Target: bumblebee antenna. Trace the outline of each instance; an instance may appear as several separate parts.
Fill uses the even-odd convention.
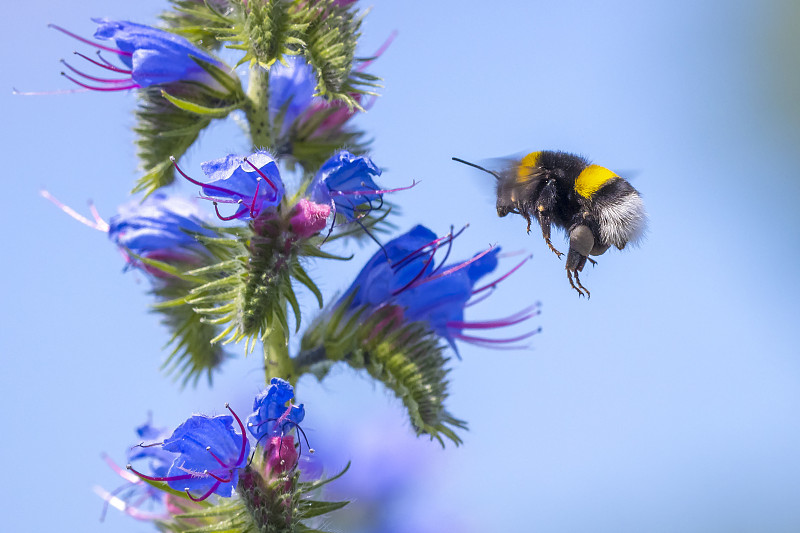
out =
[[[452,157],[452,160],[459,162],[478,169],[490,174],[494,176],[496,180],[500,180],[501,178],[498,173],[492,171],[473,163],[464,160],[456,157]]]

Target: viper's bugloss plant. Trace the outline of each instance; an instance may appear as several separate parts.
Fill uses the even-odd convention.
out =
[[[162,531],[202,533],[317,532],[323,522],[315,519],[347,503],[316,501],[311,495],[331,479],[301,481],[300,470],[312,450],[304,428],[305,406],[294,402],[294,384],[307,372],[322,380],[337,362],[362,370],[391,390],[404,404],[415,433],[459,445],[466,423],[447,411],[449,358],[464,342],[486,347],[511,347],[536,332],[502,336],[471,333],[522,324],[538,312],[534,305],[498,320],[467,320],[465,308],[485,299],[501,281],[523,265],[524,260],[502,275],[492,277],[502,257],[496,246],[459,261],[449,261],[456,233],[439,237],[422,225],[392,239],[381,237],[396,228],[387,216],[398,213],[383,196],[409,187],[384,189],[376,183],[381,173],[352,117],[371,108],[381,79],[365,71],[384,52],[393,36],[370,58],[355,55],[364,15],[353,0],[169,0],[170,9],[160,16],[167,29],[108,19],[93,19],[98,26],[92,41],[54,25],[55,29],[97,49],[96,56],[75,52],[87,66],[65,62],[65,76],[86,91],[132,91],[138,99],[134,130],[141,173],[133,192],[142,192],[107,222],[91,206],[92,220],[43,193],[72,217],[108,235],[125,258],[126,268],[147,279],[174,348],[164,365],[185,383],[217,370],[225,357],[223,344],[244,341],[245,355],[261,344],[267,388],[256,396],[246,424],[234,413],[212,416],[194,414],[172,431],[159,431],[148,423],[139,429],[140,444],[130,449],[128,471],[108,462],[127,483],[111,493],[98,489],[106,504],[153,523]],[[367,234],[380,246],[341,296],[324,306],[322,293],[308,272],[325,272],[324,260],[349,260],[328,251],[332,240],[347,246]],[[201,180],[178,166],[181,158],[213,122],[231,115],[243,124],[250,145],[234,154],[203,156]],[[160,190],[180,175],[196,186],[196,196],[213,204],[187,200]],[[322,311],[308,324],[298,290],[308,290]],[[233,68],[211,53],[225,47],[225,59],[238,54]],[[246,64],[249,72],[240,79],[234,68]],[[305,326],[298,346],[289,340]]]

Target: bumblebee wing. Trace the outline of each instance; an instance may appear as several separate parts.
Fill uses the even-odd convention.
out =
[[[505,158],[503,162],[503,169],[500,173],[501,178],[497,184],[498,205],[518,208],[531,201],[545,174],[540,168],[522,165],[520,159]]]

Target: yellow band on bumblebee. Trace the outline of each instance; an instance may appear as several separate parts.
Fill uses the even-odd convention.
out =
[[[575,182],[575,191],[581,196],[585,198],[591,198],[605,183],[614,178],[619,178],[616,174],[607,168],[596,165],[588,165],[579,175]]]
[[[517,182],[523,182],[527,181],[531,174],[531,169],[537,166],[541,151],[537,151],[529,154],[524,157],[517,168]]]

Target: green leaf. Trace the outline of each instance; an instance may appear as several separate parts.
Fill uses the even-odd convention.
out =
[[[302,519],[306,519],[322,515],[345,507],[350,502],[346,501],[332,502],[327,502],[311,500],[302,500],[298,506],[299,508],[299,513]]]
[[[210,124],[210,118],[185,111],[177,107],[164,98],[159,87],[152,87],[140,90],[140,105],[136,113],[137,125],[134,129],[137,135],[138,156],[145,173],[139,180],[134,188],[133,192],[144,192],[149,195],[159,188],[170,184],[174,179],[174,170],[169,158],[174,155],[178,160],[198,137],[200,132]]]
[[[206,107],[171,95],[164,90],[162,90],[162,96],[168,100],[171,103],[180,109],[194,114],[206,116],[213,118],[223,118],[233,111],[237,109],[241,106],[236,104],[221,108],[216,108]]]

